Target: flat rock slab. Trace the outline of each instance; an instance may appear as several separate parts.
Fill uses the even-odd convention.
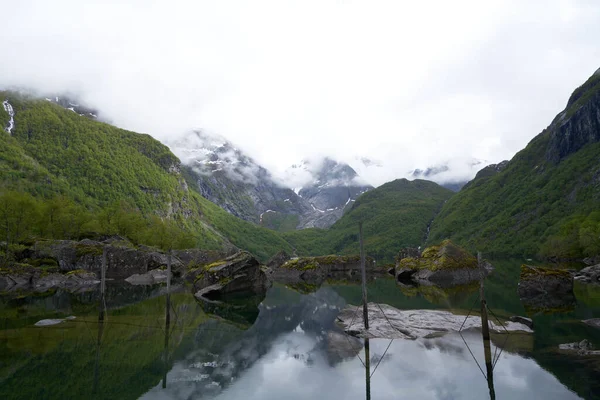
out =
[[[368,303],[369,330],[365,332],[362,316],[362,307],[353,306],[349,305],[341,311],[338,317],[338,322],[349,335],[368,338],[409,339],[428,338],[438,337],[450,332],[459,332],[462,325],[462,330],[481,329],[481,318],[477,316],[468,316],[454,314],[448,311],[438,310],[400,310],[385,304]],[[518,322],[505,321],[504,326],[508,332],[533,332],[527,325]],[[497,333],[505,333],[504,327],[489,320],[490,331]]]
[[[52,326],[57,325],[66,321],[67,320],[72,320],[76,318],[74,316],[70,316],[65,318],[59,319],[44,319],[37,322],[33,325],[39,327]]]

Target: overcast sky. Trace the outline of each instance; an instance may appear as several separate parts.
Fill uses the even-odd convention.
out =
[[[325,154],[344,160],[360,155],[380,160],[386,168],[379,168],[374,184],[405,175],[411,169],[457,160],[481,159],[494,163],[510,157],[550,123],[553,117],[563,109],[570,93],[600,67],[600,1],[580,1],[403,1],[349,0],[253,1],[45,0],[3,0],[0,47],[0,87],[23,86],[49,92],[74,91],[116,125],[164,139],[175,137],[194,127],[225,136],[267,167],[279,172],[308,155]]]

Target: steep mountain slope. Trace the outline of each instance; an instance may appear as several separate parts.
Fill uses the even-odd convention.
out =
[[[271,228],[285,230],[295,229],[301,218],[307,217],[313,213],[309,205],[288,188],[277,182],[268,171],[225,139],[198,131],[194,131],[168,144],[176,155],[182,160],[185,175],[202,196],[217,204],[230,213],[242,219]],[[272,213],[285,220],[282,227],[268,223],[273,221],[262,216]]]
[[[341,217],[348,202],[370,187],[354,184],[357,175],[349,166],[327,159],[318,165],[318,169],[310,172],[309,184],[305,188],[293,190],[278,181],[264,168],[224,138],[198,131],[193,131],[178,139],[168,143],[173,152],[182,160],[185,175],[202,196],[217,204],[230,213],[247,221],[281,231],[286,231],[309,227],[328,227]]]
[[[573,257],[594,253],[594,245],[600,252],[600,227],[591,213],[600,206],[600,69],[573,93],[564,111],[558,114],[550,126],[537,136],[510,161],[487,167],[478,173],[477,177],[447,202],[433,224],[431,230],[430,243],[449,237],[471,248],[490,253],[532,256],[541,253],[546,256]]]
[[[283,236],[295,247],[298,255],[349,254],[355,254],[359,252],[358,225],[362,220],[366,253],[374,258],[380,263],[392,262],[400,249],[407,246],[416,247],[421,245],[427,240],[428,226],[445,201],[452,197],[452,192],[432,182],[421,180],[409,181],[404,178],[384,184],[361,195],[353,204],[351,209],[328,230],[310,229],[287,233]]]
[[[0,132],[0,192],[15,190],[32,194],[42,201],[63,196],[97,215],[119,201],[128,201],[147,218],[156,217],[174,222],[194,239],[196,246],[209,249],[218,249],[234,245],[252,252],[264,260],[280,249],[290,249],[289,245],[272,231],[238,219],[204,198],[194,190],[189,188],[180,169],[180,162],[165,146],[148,135],[126,131],[85,117],[46,100],[33,100],[11,92],[0,92],[0,100],[11,105],[14,112],[14,126],[11,132]],[[11,117],[3,107],[0,111],[0,123],[7,127]]]

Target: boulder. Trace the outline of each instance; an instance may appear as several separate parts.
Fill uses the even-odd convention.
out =
[[[573,307],[575,300],[573,292],[573,278],[570,272],[565,270],[537,267],[522,264],[518,289],[519,297],[526,308],[531,311],[551,311],[565,309],[569,309]]]
[[[464,285],[480,279],[490,273],[493,268],[488,262],[484,261],[481,269],[478,264],[477,258],[472,255],[462,248],[454,244],[449,240],[445,240],[439,245],[426,248],[423,252],[420,257],[411,257],[399,258],[404,254],[401,254],[397,260],[396,267],[396,279],[399,281],[429,282],[444,287],[458,285]]]
[[[364,329],[362,314],[362,307],[353,306],[349,305],[341,311],[338,317],[338,322],[349,335],[370,338],[405,339],[434,338],[452,332],[456,332],[474,329],[481,329],[481,317],[472,315],[468,316],[454,314],[448,311],[438,310],[400,310],[385,304],[368,303],[369,330]],[[504,326],[508,332],[524,332],[531,333],[532,331],[529,327],[521,323],[509,321],[505,321]],[[489,324],[491,332],[500,334],[505,332],[504,328],[490,319]]]
[[[106,278],[111,279],[124,279],[135,274],[144,274],[151,270],[167,266],[168,255],[153,248],[142,246],[137,248],[127,241],[117,240],[113,241],[108,244],[87,239],[78,242],[63,240],[44,240],[36,242],[31,251],[30,257],[32,260],[39,259],[55,259],[61,272],[67,272],[82,269],[100,275],[103,253],[106,248],[107,262]],[[172,257],[172,268],[174,272],[183,270],[183,263],[176,257]]]
[[[242,251],[223,260],[215,262],[193,270],[189,274],[194,277],[193,289],[197,297],[204,297],[217,298],[228,293],[239,292],[245,292],[264,293],[270,285],[270,281],[261,267],[259,262],[248,252]]]
[[[589,266],[573,273],[574,279],[581,282],[588,283],[600,284],[600,264],[596,264],[598,265]]]

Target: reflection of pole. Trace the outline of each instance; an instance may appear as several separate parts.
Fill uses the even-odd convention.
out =
[[[361,264],[362,286],[362,292],[363,312],[363,316],[364,326],[367,331],[369,329],[368,314],[367,296],[366,277],[366,271],[364,249],[363,242],[362,223],[363,222],[359,222],[359,234],[360,252]]]
[[[107,259],[106,247],[104,247],[102,256],[100,293],[99,304],[98,327],[98,331],[96,347],[96,352],[94,374],[94,380],[93,393],[97,393],[99,381],[99,368],[100,350],[104,327],[105,309],[105,293],[106,285],[105,287]]]
[[[481,253],[478,253],[478,265],[481,273],[480,286],[481,312],[482,330],[482,334],[487,377],[490,399],[495,400],[495,392],[493,380],[493,367],[491,355],[491,348],[487,308],[486,299],[485,301],[484,284],[485,272],[483,268],[481,257]]]
[[[371,399],[370,380],[370,347],[369,338],[365,338],[365,368],[366,390],[366,399],[369,400]]]
[[[169,342],[170,320],[170,292],[171,270],[171,252],[170,249],[168,253],[167,268],[167,292],[166,297],[165,320],[164,345],[164,368],[163,375],[162,388],[166,388],[167,383],[168,361],[168,348]]]

